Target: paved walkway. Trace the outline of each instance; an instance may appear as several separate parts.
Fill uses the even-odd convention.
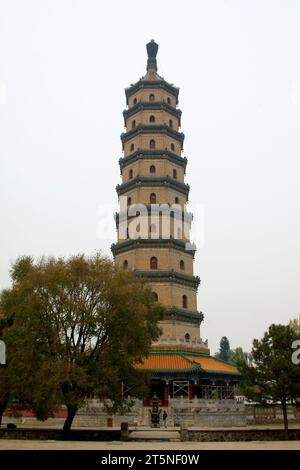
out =
[[[20,440],[10,440],[4,439],[0,441],[0,451],[3,450],[109,450],[113,451],[118,450],[122,451],[129,450],[300,450],[300,441],[284,441],[268,442],[264,441],[240,442],[154,442],[86,442],[52,441]]]

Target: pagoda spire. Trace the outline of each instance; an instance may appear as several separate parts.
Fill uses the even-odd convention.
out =
[[[147,72],[157,72],[157,63],[156,58],[159,46],[158,45],[153,38],[146,46],[148,56],[147,65]]]

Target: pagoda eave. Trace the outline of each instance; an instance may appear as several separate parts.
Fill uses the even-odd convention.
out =
[[[140,248],[147,248],[151,249],[158,248],[168,248],[180,251],[181,252],[190,254],[194,256],[197,247],[186,249],[187,244],[183,241],[178,239],[139,239],[133,240],[131,239],[111,245],[111,250],[114,256],[126,252]]]
[[[185,170],[187,163],[187,158],[179,156],[167,150],[168,149],[162,150],[157,150],[137,149],[136,151],[129,155],[125,157],[121,157],[119,160],[120,169],[126,168],[129,165],[141,159],[158,159],[156,160],[166,159],[172,163],[174,163],[180,166]]]
[[[193,323],[199,325],[203,322],[204,318],[204,316],[202,312],[195,311],[191,311],[184,309],[180,309],[176,307],[170,307],[172,308],[167,308],[165,309],[164,318],[175,318],[179,320],[188,320]]]
[[[130,130],[125,133],[122,133],[120,137],[123,145],[130,140],[135,137],[141,134],[165,134],[173,138],[178,141],[182,145],[184,141],[184,134],[173,129],[166,124],[157,125],[153,125],[139,124],[135,128]]]
[[[149,111],[150,110],[163,110],[171,114],[175,117],[179,119],[179,126],[180,124],[180,119],[182,114],[181,110],[175,108],[169,104],[165,102],[151,102],[139,101],[139,102],[130,108],[123,111],[123,115],[125,120],[131,117],[137,113],[138,112],[145,110]]]
[[[201,282],[199,276],[192,276],[178,272],[174,270],[168,270],[164,271],[160,270],[149,270],[145,271],[139,270],[135,270],[135,274],[150,281],[166,283],[164,282],[176,283],[188,286],[197,289]]]
[[[147,88],[151,89],[156,88],[161,88],[170,93],[176,98],[176,104],[178,104],[178,102],[179,88],[174,86],[171,84],[162,79],[153,81],[151,80],[146,80],[140,79],[139,81],[134,84],[130,85],[129,87],[125,88],[125,92],[127,103],[128,105],[128,98],[134,94],[134,93],[143,88]]]
[[[120,185],[116,185],[116,189],[118,196],[122,195],[127,192],[138,187],[162,187],[160,186],[168,187],[183,194],[188,198],[189,192],[189,185],[180,182],[167,176],[158,177],[150,176],[139,176],[134,179]]]

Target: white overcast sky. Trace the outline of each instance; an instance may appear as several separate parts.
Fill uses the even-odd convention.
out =
[[[120,134],[123,130],[124,88],[145,74],[146,56],[145,44],[153,37],[159,44],[158,63],[160,75],[180,88],[179,106],[182,111],[182,130],[186,135],[184,154],[188,159],[186,180],[191,186],[189,205],[195,210],[195,218],[204,210],[204,241],[196,254],[195,271],[202,280],[198,296],[198,309],[206,315],[201,334],[208,341],[213,353],[217,350],[221,336],[227,335],[232,347],[241,346],[249,350],[253,337],[260,337],[272,322],[286,323],[300,312],[300,13],[300,1],[294,0],[223,0],[105,1],[95,0],[0,0],[0,288],[10,286],[9,271],[12,262],[20,255],[69,255],[81,252],[89,255],[100,249],[110,256],[110,245],[115,239],[114,230],[107,231],[102,207],[107,208],[111,221],[117,202],[115,187],[120,181],[118,159],[122,156]]]

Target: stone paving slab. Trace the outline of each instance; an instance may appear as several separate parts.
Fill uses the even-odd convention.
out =
[[[102,442],[50,441],[22,440],[6,440],[0,440],[0,452],[3,450],[100,450],[109,450],[113,451],[118,450],[122,451],[129,450],[173,450],[190,451],[194,450],[198,451],[205,450],[296,450],[300,451],[300,441],[274,441],[230,442],[140,442]]]

